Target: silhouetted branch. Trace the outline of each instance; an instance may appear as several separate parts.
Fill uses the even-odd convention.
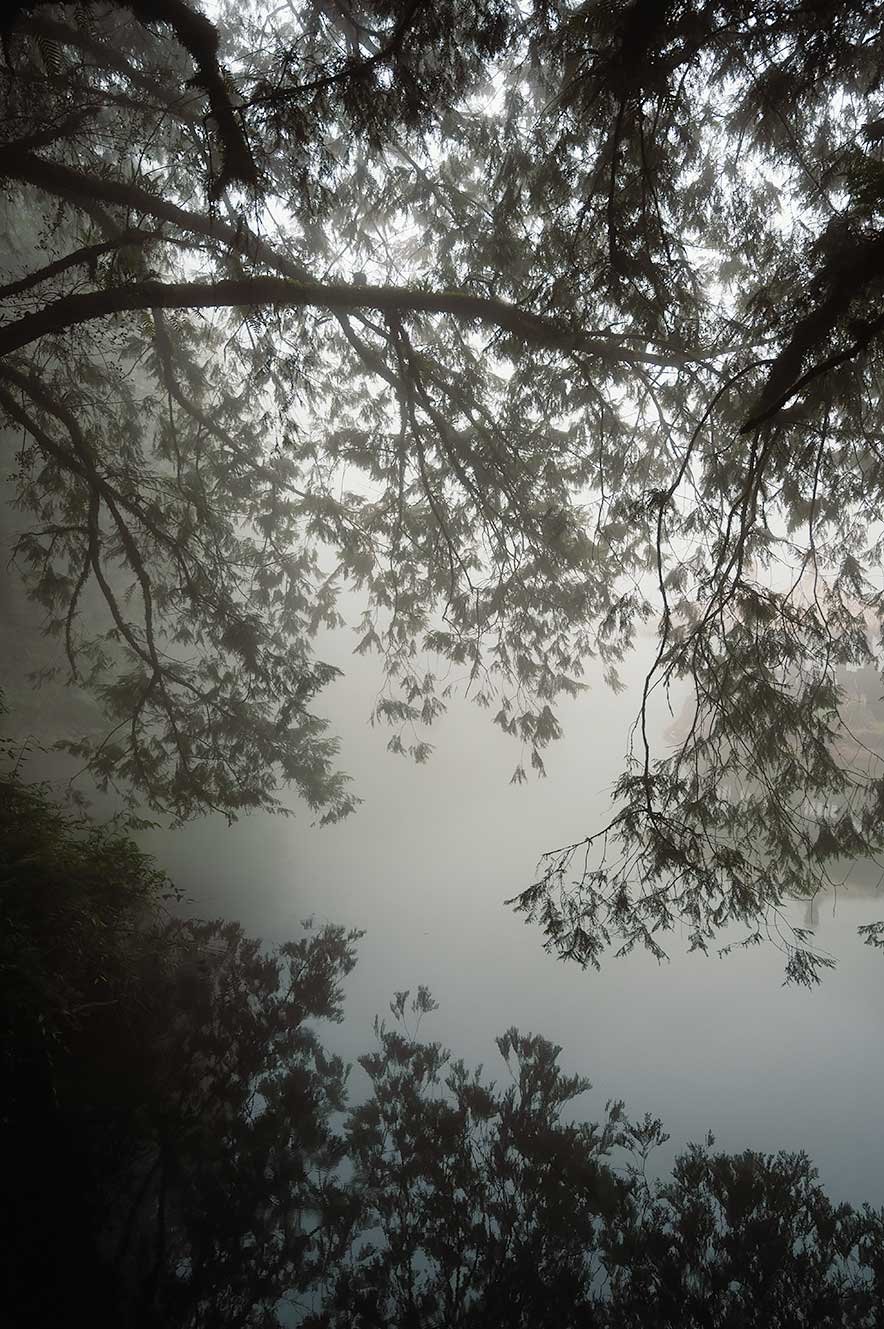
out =
[[[62,274],[77,266],[85,266],[92,271],[98,258],[115,251],[126,245],[135,245],[142,244],[157,237],[157,233],[138,230],[130,230],[123,233],[119,239],[82,247],[63,257],[17,280],[0,287],[0,300],[19,295],[39,284]]]
[[[261,308],[317,308],[345,312],[368,309],[403,315],[418,313],[449,314],[462,321],[483,323],[516,337],[529,346],[567,353],[576,351],[597,357],[605,363],[642,363],[668,367],[700,356],[677,354],[671,356],[627,348],[620,342],[584,335],[503,301],[460,292],[429,292],[402,287],[290,281],[270,276],[252,276],[208,282],[163,283],[158,281],[137,282],[114,289],[67,296],[0,329],[0,356],[19,350],[42,337],[117,313],[150,309]]]
[[[128,9],[143,25],[160,24],[171,29],[180,44],[192,58],[197,70],[195,81],[205,90],[221,143],[223,155],[223,168],[212,192],[217,196],[228,186],[235,183],[254,188],[257,183],[256,167],[245,134],[241,128],[218,60],[219,34],[214,24],[202,14],[192,9],[180,0],[110,0],[119,8]],[[21,17],[52,0],[15,0],[6,12],[4,27],[9,31]]]
[[[871,238],[844,242],[823,267],[819,280],[826,294],[795,326],[786,344],[772,363],[764,389],[752,414],[742,427],[740,432],[748,432],[771,419],[806,385],[832,368],[856,356],[884,327],[884,315],[867,325],[849,348],[827,359],[806,373],[801,373],[808,356],[825,342],[855,300],[863,296],[872,285],[884,276],[884,233]]]
[[[427,0],[409,0],[408,4],[404,7],[387,42],[371,56],[349,60],[345,67],[332,74],[322,76],[291,88],[260,88],[252,99],[253,104],[272,104],[292,99],[306,93],[320,91],[355,78],[361,78],[372,69],[397,54],[417,14],[427,5]]]

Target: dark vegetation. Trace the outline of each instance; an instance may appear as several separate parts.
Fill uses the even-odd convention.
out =
[[[13,555],[57,652],[39,675],[90,695],[79,731],[57,740],[94,786],[123,802],[130,822],[280,809],[285,786],[326,823],[357,808],[319,701],[338,673],[316,653],[321,632],[343,626],[341,594],[362,594],[356,651],[378,653],[385,675],[374,718],[391,724],[390,750],[423,762],[450,694],[467,691],[518,744],[515,782],[539,772],[589,661],[618,687],[617,666],[649,624],[657,643],[609,824],[544,857],[537,882],[514,899],[559,955],[596,966],[607,949],[661,951],[661,933],[682,920],[701,949],[737,921],[752,944],[777,931],[788,898],[826,888],[842,863],[884,848],[884,770],[875,731],[852,728],[848,677],[880,687],[884,614],[881,389],[884,275],[884,52],[878,7],[859,3],[437,0],[296,0],[281,6],[219,2],[209,19],[184,0],[20,1],[2,9],[0,204],[9,251],[0,291],[0,411],[18,525]],[[600,1125],[579,1122],[580,1077],[565,1075],[549,1042],[511,1029],[500,1038],[502,1087],[418,1035],[433,998],[399,992],[362,1063],[370,1089],[351,1106],[345,1066],[323,1048],[322,1021],[338,1020],[359,936],[328,925],[271,950],[231,923],[184,919],[176,889],[123,832],[60,808],[10,760],[0,781],[0,1007],[3,1023],[3,1316],[14,1325],[402,1327],[874,1326],[882,1322],[883,1213],[830,1204],[804,1155],[725,1155],[692,1146],[662,1183],[646,1171],[663,1126],[612,1103]],[[688,718],[673,752],[651,752],[650,714],[687,693]],[[797,929],[786,940],[786,977],[811,984],[826,961]]]
[[[129,802],[133,818],[278,808],[287,784],[325,821],[357,807],[322,712],[321,692],[339,673],[317,655],[317,633],[342,623],[341,592],[362,595],[356,650],[377,652],[385,675],[374,718],[391,723],[390,749],[423,762],[451,691],[466,691],[518,745],[515,781],[540,771],[560,728],[556,701],[579,691],[588,661],[614,685],[639,630],[656,630],[657,646],[609,824],[544,857],[536,884],[514,898],[560,956],[595,965],[609,948],[659,947],[679,920],[703,949],[729,924],[745,924],[747,944],[784,934],[788,979],[812,984],[825,962],[804,935],[782,928],[783,902],[827,888],[845,862],[881,850],[882,756],[849,726],[844,670],[880,670],[882,616],[881,294],[884,277],[884,55],[875,5],[691,0],[678,3],[475,0],[304,0],[284,6],[217,4],[210,21],[185,0],[116,0],[75,5],[26,0],[4,7],[0,168],[10,263],[0,290],[0,397],[23,522],[14,557],[57,640],[57,676],[93,694],[104,716],[60,740],[90,778]],[[692,717],[673,752],[652,752],[646,720],[670,697]]]
[[[318,1326],[387,1328],[645,1326],[873,1326],[884,1304],[884,1212],[831,1205],[804,1155],[717,1154],[711,1139],[678,1158],[670,1180],[648,1180],[647,1159],[666,1138],[658,1121],[629,1122],[622,1104],[610,1104],[602,1124],[581,1122],[577,1102],[588,1082],[560,1069],[559,1048],[512,1028],[498,1039],[502,1084],[468,1068],[418,1033],[435,1004],[426,989],[395,995],[390,1027],[377,1023],[375,1047],[359,1060],[371,1082],[362,1102],[347,1103],[347,1069],[322,1047],[321,1022],[341,1019],[341,984],[354,963],[358,935],[327,925],[273,951],[247,938],[237,924],[184,920],[167,912],[176,894],[162,873],[125,838],[63,816],[40,789],[6,776],[0,783],[0,958],[5,1086],[2,1121],[4,1322],[24,1328],[72,1321],[96,1326]]]

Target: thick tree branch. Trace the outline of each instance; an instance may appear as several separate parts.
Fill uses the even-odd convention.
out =
[[[884,331],[884,314],[865,325],[861,334],[847,347],[812,366],[763,410],[759,409],[740,429],[740,433],[747,433],[772,420],[811,382],[827,373],[832,369],[857,357],[868,347],[870,343]]]
[[[139,187],[74,169],[61,163],[44,159],[14,146],[0,149],[0,177],[14,178],[74,204],[94,218],[103,204],[138,212],[159,222],[167,222],[192,235],[204,237],[229,248],[248,259],[266,266],[286,277],[305,281],[307,272],[286,256],[277,252],[243,223],[234,226],[223,222],[215,216],[189,211]]]
[[[231,226],[215,217],[189,211],[139,187],[95,176],[14,148],[0,149],[0,174],[26,182],[87,209],[101,203],[134,210],[193,234],[215,241],[303,286],[301,297],[284,283],[277,283],[278,296],[255,292],[229,300],[215,283],[216,295],[202,303],[178,302],[170,295],[168,303],[152,302],[157,308],[222,307],[230,303],[253,307],[265,304],[323,307],[340,314],[368,308],[388,312],[436,312],[485,323],[523,339],[530,345],[567,352],[574,350],[616,364],[644,364],[665,368],[709,361],[734,352],[732,346],[687,351],[674,348],[653,352],[630,346],[632,338],[624,334],[576,333],[551,319],[540,317],[507,302],[460,292],[427,293],[400,287],[351,286],[315,283],[303,267],[268,244],[245,225]],[[110,314],[125,308],[149,308],[150,298],[146,303],[124,304],[103,311]],[[104,316],[101,311],[79,317],[78,322]],[[2,336],[9,328],[0,331],[0,355],[8,352]],[[273,282],[270,278],[243,278],[244,288],[251,281]]]
[[[205,282],[164,283],[159,281],[138,282],[112,289],[69,295],[0,329],[0,356],[12,353],[43,337],[117,313],[150,309],[263,308],[315,308],[344,313],[368,309],[406,316],[417,313],[448,314],[461,321],[481,323],[511,335],[530,346],[564,353],[579,352],[610,364],[639,363],[668,367],[695,358],[679,353],[668,355],[631,349],[600,336],[588,336],[505,302],[461,292],[429,292],[402,287],[297,281],[264,275]]]
[[[4,147],[3,152],[30,153],[37,149],[48,147],[61,140],[72,140],[82,126],[95,113],[97,106],[81,107],[75,111]]]
[[[231,183],[253,186],[258,182],[255,164],[245,136],[239,124],[218,60],[219,35],[216,27],[203,15],[192,10],[180,0],[126,0],[126,5],[142,23],[161,23],[171,28],[178,40],[191,56],[198,71],[198,82],[205,88],[221,141],[224,155],[223,171],[214,193],[219,194]]]
[[[144,25],[159,24],[171,29],[180,44],[192,58],[197,70],[195,81],[206,91],[212,116],[216,123],[223,153],[223,168],[214,193],[219,194],[228,186],[235,183],[252,187],[258,182],[255,164],[244,133],[241,128],[218,60],[219,34],[214,24],[202,14],[190,8],[181,0],[116,0],[116,7],[127,9]],[[51,0],[17,0],[7,10],[3,25],[8,31],[22,17]]]
[[[796,323],[788,340],[771,365],[766,384],[751,415],[740,430],[747,432],[772,419],[805,385],[825,372],[857,355],[879,331],[880,319],[866,327],[848,350],[829,357],[814,369],[801,373],[810,354],[824,344],[855,300],[867,294],[870,287],[884,277],[884,233],[843,242],[824,267],[819,279],[825,294],[814,308]]]
[[[81,28],[70,26],[41,14],[34,14],[19,27],[21,31],[54,41],[61,45],[74,46],[82,53],[95,59],[103,70],[112,70],[122,76],[134,87],[147,94],[186,123],[200,124],[203,117],[185,104],[180,93],[176,94],[157,82],[156,78],[142,72],[129,63],[116,47],[97,38],[91,33]]]

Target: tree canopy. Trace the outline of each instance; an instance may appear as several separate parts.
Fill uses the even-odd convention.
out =
[[[784,898],[824,886],[844,860],[880,850],[884,783],[880,755],[852,730],[844,706],[845,669],[880,669],[882,616],[881,289],[884,272],[884,57],[876,9],[856,4],[686,0],[679,4],[474,0],[295,0],[287,6],[218,3],[207,18],[183,0],[67,5],[25,0],[5,8],[0,170],[11,261],[0,295],[0,409],[19,446],[18,503],[35,518],[15,554],[64,651],[66,673],[101,697],[108,726],[68,744],[99,780],[172,817],[275,807],[286,781],[327,821],[355,807],[316,697],[337,672],[316,655],[316,633],[341,623],[340,593],[361,593],[358,651],[378,651],[386,677],[376,714],[393,725],[390,747],[423,761],[450,690],[464,688],[518,744],[517,781],[560,733],[556,701],[577,692],[590,660],[617,686],[617,666],[648,624],[657,646],[609,825],[546,857],[536,884],[516,898],[561,955],[595,965],[607,947],[659,949],[659,933],[681,918],[704,949],[729,922],[783,939],[790,979],[812,981],[824,959],[779,925]],[[688,693],[689,720],[673,752],[652,752],[647,725],[654,708]]]

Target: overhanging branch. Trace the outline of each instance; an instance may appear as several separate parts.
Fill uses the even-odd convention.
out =
[[[881,317],[863,325],[860,334],[846,350],[833,354],[805,372],[804,367],[811,355],[823,347],[855,300],[865,298],[884,277],[884,232],[876,235],[844,240],[822,269],[818,279],[824,295],[806,315],[797,321],[788,339],[771,364],[763,391],[753,411],[741,428],[741,432],[746,433],[772,420],[808,383],[858,355],[881,331],[884,321]]]
[[[84,266],[92,270],[99,258],[124,246],[142,244],[157,237],[157,233],[138,230],[131,230],[122,233],[119,239],[82,247],[49,264],[27,274],[23,277],[0,287],[0,301],[20,294],[77,266]]]
[[[344,313],[370,309],[402,317],[419,313],[450,315],[459,321],[484,324],[511,335],[533,347],[566,353],[579,352],[609,364],[640,363],[668,367],[696,358],[677,353],[669,355],[631,349],[619,342],[580,333],[503,301],[456,291],[430,292],[403,287],[321,283],[266,276],[253,276],[206,282],[165,283],[158,281],[138,282],[112,289],[69,295],[0,329],[0,356],[22,349],[46,335],[57,334],[79,325],[123,312],[154,309],[259,308],[315,308]]]
[[[120,207],[128,212],[137,211],[160,222],[167,222],[183,230],[230,246],[238,252],[262,262],[268,262],[268,248],[245,228],[230,226],[212,217],[189,211],[135,185],[77,170],[58,162],[44,159],[24,149],[19,143],[0,149],[0,176],[31,184],[57,197],[65,199],[88,211],[97,204]]]
[[[203,88],[207,96],[212,116],[216,123],[223,154],[223,168],[215,190],[216,195],[235,182],[253,188],[258,180],[255,165],[245,134],[240,125],[218,60],[219,32],[209,19],[180,0],[115,0],[115,7],[129,10],[142,25],[158,24],[170,29],[179,43],[191,56],[197,71],[194,81]],[[19,19],[52,0],[19,0],[8,6],[2,26],[8,31]]]

